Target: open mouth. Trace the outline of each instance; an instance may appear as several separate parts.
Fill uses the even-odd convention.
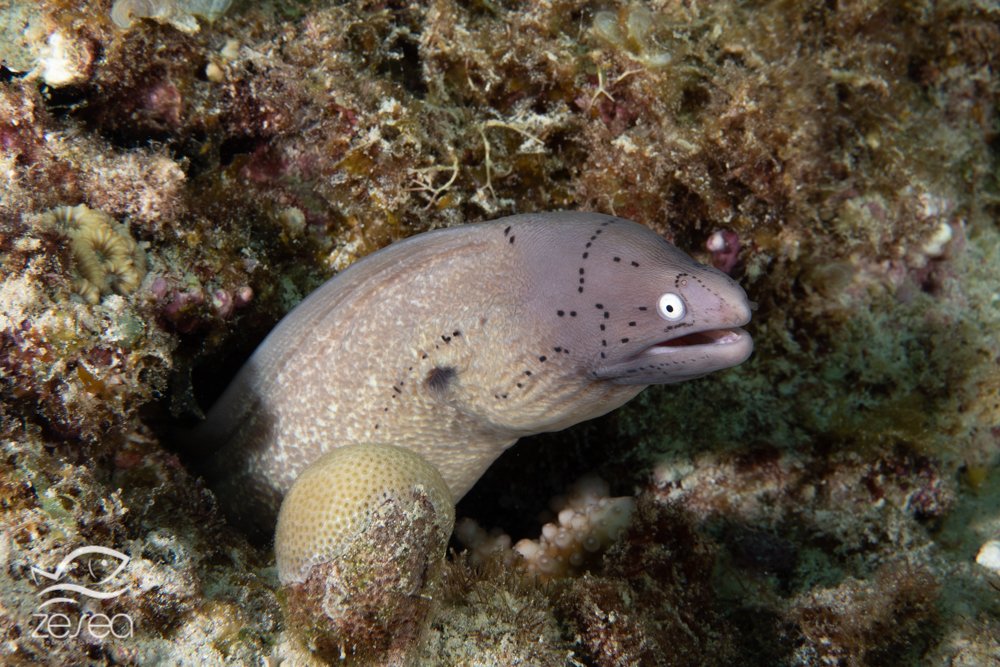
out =
[[[741,329],[734,328],[702,331],[688,334],[668,340],[656,343],[643,352],[655,354],[660,353],[669,353],[670,349],[674,348],[709,345],[723,345],[737,342],[746,333]]]
[[[749,357],[753,349],[752,337],[742,328],[721,328],[693,332],[670,339],[657,342],[625,358],[610,360],[594,371],[593,378],[607,379],[619,384],[666,384],[698,377],[742,363]]]

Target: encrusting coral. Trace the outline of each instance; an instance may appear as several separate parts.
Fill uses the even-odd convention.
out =
[[[111,293],[128,295],[138,288],[146,272],[145,254],[131,236],[127,226],[117,222],[103,212],[82,204],[75,207],[58,207],[42,214],[41,223],[63,234],[69,239],[77,277],[74,281],[74,290],[89,303],[96,304],[102,296]]]
[[[419,455],[407,449],[384,445],[347,445],[334,450],[311,464],[297,479],[282,503],[275,535],[275,553],[279,580],[285,589],[289,621],[311,651],[323,658],[357,664],[408,665],[415,643],[426,629],[434,588],[438,585],[448,539],[455,523],[451,493],[438,471]]]

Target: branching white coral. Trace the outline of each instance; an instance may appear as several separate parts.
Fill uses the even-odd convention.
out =
[[[527,570],[546,577],[566,576],[584,565],[588,555],[600,553],[618,538],[627,526],[634,508],[634,500],[629,497],[609,497],[609,488],[606,482],[595,476],[588,476],[576,482],[565,499],[557,498],[552,501],[552,509],[557,512],[557,522],[544,524],[539,540],[521,540],[512,548],[524,558],[524,565]]]
[[[627,527],[634,508],[634,500],[629,497],[609,497],[609,485],[597,476],[588,476],[579,480],[571,487],[567,496],[554,498],[549,505],[557,516],[556,522],[544,524],[541,536],[536,540],[521,539],[510,551],[510,537],[497,531],[487,532],[470,519],[462,520],[456,528],[456,537],[469,549],[471,562],[475,563],[497,557],[508,563],[517,554],[521,557],[520,564],[527,571],[546,578],[564,577],[577,573],[586,566],[588,561],[601,553],[615,541]]]

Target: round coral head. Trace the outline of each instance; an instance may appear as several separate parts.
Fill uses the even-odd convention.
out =
[[[347,660],[347,664],[390,664],[403,659],[423,632],[431,612],[431,591],[438,581],[454,520],[452,495],[439,472],[417,453],[389,445],[353,445],[341,447],[321,457],[300,475],[282,503],[274,542],[279,578],[285,591],[288,620],[310,650],[325,659]]]

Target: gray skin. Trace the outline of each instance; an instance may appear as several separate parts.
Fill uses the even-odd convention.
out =
[[[325,452],[345,444],[391,444],[415,450],[438,468],[457,501],[504,450],[525,435],[559,430],[618,408],[649,385],[684,381],[739,364],[752,353],[752,339],[739,327],[750,321],[750,307],[743,289],[724,273],[698,263],[647,228],[627,220],[593,213],[560,212],[521,215],[420,234],[370,255],[321,286],[284,318],[254,353],[194,435],[203,447],[219,448],[210,468],[221,501],[234,521],[248,531],[271,531],[281,500],[301,471]],[[673,305],[672,320],[660,314],[658,303],[666,292]]]

